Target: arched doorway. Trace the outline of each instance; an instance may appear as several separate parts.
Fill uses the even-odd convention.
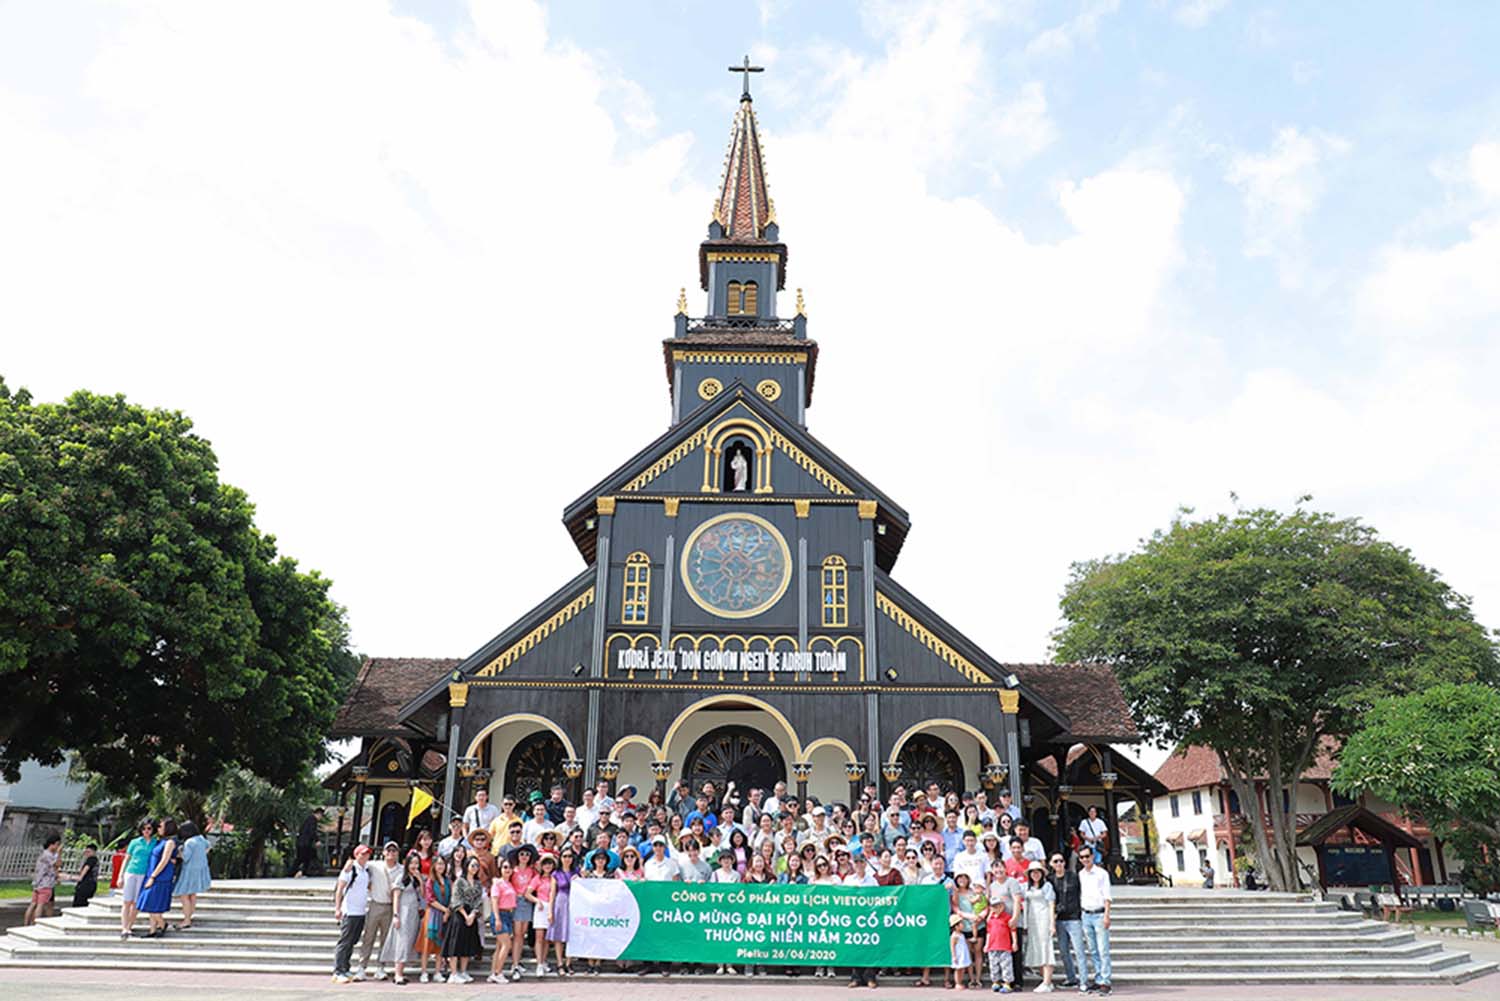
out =
[[[954,748],[942,739],[927,733],[919,733],[910,737],[901,747],[899,758],[902,768],[901,780],[909,788],[924,788],[934,781],[945,793],[950,790],[961,791],[966,788],[961,760]]]
[[[539,791],[546,797],[553,784],[562,784],[566,789],[568,782],[561,765],[568,754],[559,738],[551,730],[540,730],[525,737],[513,748],[506,761],[504,783],[505,794],[514,796],[518,803],[525,803],[532,791]]]
[[[774,742],[758,731],[747,726],[727,725],[710,730],[695,742],[685,760],[683,773],[691,780],[693,790],[700,789],[705,782],[712,781],[721,790],[732,780],[737,790],[757,789],[770,790],[776,782],[785,780],[787,773],[783,757]]]

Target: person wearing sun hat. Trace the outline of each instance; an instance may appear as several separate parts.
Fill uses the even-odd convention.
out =
[[[597,848],[585,853],[583,867],[584,875],[591,878],[600,878],[604,876],[613,877],[619,868],[620,862],[619,856],[613,850]],[[605,864],[602,874],[596,865],[597,858],[604,858]]]
[[[553,900],[556,893],[555,873],[557,866],[557,857],[548,851],[540,854],[537,862],[538,872],[532,879],[525,896],[533,905],[532,927],[535,935],[536,977],[548,976],[546,935],[551,923]]]
[[[963,927],[964,916],[957,913],[949,915],[950,945],[950,968],[945,973],[945,987],[965,988],[964,978],[972,963],[972,955],[967,937]]]
[[[1052,973],[1055,962],[1054,944],[1056,893],[1047,878],[1046,867],[1041,861],[1032,861],[1027,869],[1025,888],[1025,925],[1024,954],[1021,962],[1024,966],[1041,970],[1042,982],[1035,992],[1053,992]]]

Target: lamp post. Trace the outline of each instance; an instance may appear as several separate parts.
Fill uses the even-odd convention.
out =
[[[812,764],[808,762],[794,762],[791,766],[794,778],[796,782],[798,799],[805,804],[807,793],[807,783],[812,772]]]
[[[849,780],[850,792],[850,806],[851,812],[858,800],[860,787],[866,771],[866,763],[857,761],[846,763],[845,768],[846,776]]]
[[[656,789],[664,803],[666,796],[666,783],[671,773],[674,763],[667,760],[656,760],[651,762],[651,771],[656,784]]]
[[[596,771],[599,777],[607,783],[606,788],[608,795],[613,796],[615,788],[614,784],[619,775],[620,769],[619,761],[611,759],[604,759],[597,762]]]
[[[579,803],[581,799],[581,791],[578,787],[578,780],[584,769],[584,761],[577,758],[568,758],[563,760],[562,767],[564,774],[568,779],[570,787],[569,794],[575,803]]]

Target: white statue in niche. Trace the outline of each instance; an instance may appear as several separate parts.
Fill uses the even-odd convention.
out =
[[[748,477],[749,467],[744,448],[734,450],[729,463],[733,478],[732,490],[738,492],[748,491]]]

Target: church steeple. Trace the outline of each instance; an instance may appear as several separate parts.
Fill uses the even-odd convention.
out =
[[[693,411],[699,404],[731,389],[736,381],[799,424],[805,424],[805,408],[810,404],[817,345],[806,337],[806,319],[799,294],[797,314],[786,320],[777,316],[777,292],[784,288],[787,248],[779,239],[779,228],[767,184],[761,138],[749,88],[749,74],[763,71],[746,59],[730,71],[743,74],[744,83],[734,118],[723,174],[706,236],[699,249],[700,283],[708,298],[702,318],[689,317],[685,300],[679,298],[674,337],[664,343],[669,381],[672,386],[674,423]]]
[[[748,81],[750,73],[763,71],[761,67],[752,67],[747,56],[742,67],[730,67],[730,72],[743,72],[745,80],[738,111],[734,119],[719,196],[714,205],[712,216],[719,232],[710,231],[711,237],[740,241],[776,240],[775,211],[767,190],[762,149]]]
[[[786,248],[779,241],[779,229],[767,185],[762,144],[749,86],[749,74],[763,71],[761,67],[751,66],[747,55],[742,65],[728,68],[744,76],[743,90],[733,122],[719,193],[713,205],[707,240],[700,247],[700,280],[708,297],[707,316],[736,320],[770,319],[776,317],[776,292],[784,287]]]

